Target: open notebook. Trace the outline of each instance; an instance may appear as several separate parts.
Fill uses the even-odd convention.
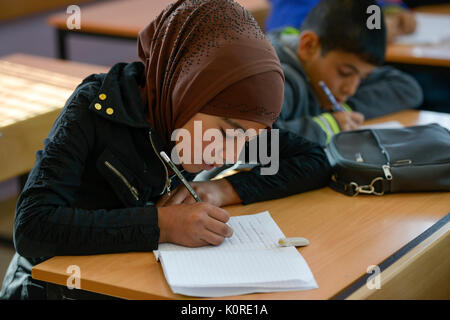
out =
[[[157,260],[161,262],[166,279],[174,293],[200,297],[217,297],[244,294],[258,292],[268,292],[301,290],[318,288],[313,275],[306,262],[295,247],[282,247],[278,246],[278,239],[285,237],[268,212],[244,216],[232,217],[228,223],[234,232],[232,237],[227,239],[218,247],[210,246],[198,248],[189,248],[172,244],[161,244],[154,253]]]

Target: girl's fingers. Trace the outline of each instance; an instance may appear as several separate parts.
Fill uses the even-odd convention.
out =
[[[231,237],[233,233],[233,230],[227,224],[217,220],[213,219],[209,219],[205,225],[205,228],[210,231],[222,237]]]
[[[186,197],[187,190],[183,187],[180,186],[173,191],[169,199],[167,200],[166,205],[172,205],[181,204],[184,200]]]
[[[192,204],[196,203],[196,200],[192,197],[193,196],[189,194],[184,200],[182,203],[185,204]]]
[[[169,198],[168,194],[163,195],[161,198],[160,198],[156,204],[156,207],[161,207],[165,206]]]
[[[203,234],[201,239],[211,245],[215,245],[216,246],[221,244],[225,239],[226,238],[208,230],[205,230],[204,234]]]

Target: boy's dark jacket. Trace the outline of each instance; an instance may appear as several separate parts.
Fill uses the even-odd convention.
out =
[[[31,278],[31,267],[55,255],[82,255],[136,251],[152,251],[158,247],[159,231],[155,203],[165,188],[166,174],[164,165],[155,151],[163,146],[154,131],[144,119],[144,110],[137,85],[143,81],[144,64],[137,62],[129,64],[121,63],[116,65],[106,74],[92,75],[84,80],[68,100],[44,142],[44,149],[37,152],[36,161],[17,203],[14,227],[14,243],[17,251],[5,276],[0,298],[45,298],[44,284]],[[324,152],[318,145],[286,132],[280,132],[280,158],[278,175],[260,176],[259,167],[227,178],[231,183],[245,204],[253,202],[278,198],[325,186],[328,182],[330,168]],[[179,181],[173,181],[172,188],[176,187]],[[186,174],[187,179],[192,179],[194,175]]]
[[[282,28],[267,35],[275,48],[283,69],[285,77],[285,84],[284,101],[281,114],[275,125],[279,128],[286,129],[324,146],[328,143],[332,135],[338,133],[340,129],[334,117],[321,108],[320,104],[308,81],[308,77],[297,57],[297,50],[299,38],[299,34],[285,34]],[[405,109],[415,108],[419,106],[423,99],[422,90],[416,81],[410,76],[394,68],[385,66],[376,68],[361,84],[355,95],[347,101],[347,108],[361,113],[368,119]]]

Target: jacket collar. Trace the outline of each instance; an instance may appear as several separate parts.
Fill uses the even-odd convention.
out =
[[[304,84],[304,90],[300,92],[303,95],[299,98],[306,102],[305,108],[314,109],[321,109],[320,102],[315,94],[307,74],[302,64],[297,55],[298,45],[300,37],[300,33],[291,34],[282,32],[286,29],[284,27],[273,31],[268,34],[268,37],[275,49],[279,58],[287,79],[291,77],[288,75],[293,73],[289,71],[291,70],[295,71],[296,75],[293,79],[295,80],[298,75],[300,75],[303,81],[296,82],[297,86]],[[283,106],[283,114],[290,114],[292,108],[299,108],[296,106],[284,103]],[[306,91],[308,95],[305,95]]]
[[[287,34],[283,32],[285,28],[281,28],[273,31],[268,34],[268,37],[273,45],[276,51],[281,63],[285,63],[293,67],[299,72],[301,73],[303,77],[309,81],[309,79],[297,55],[298,45],[300,37],[300,33],[296,34]]]
[[[98,115],[110,121],[138,128],[151,128],[145,119],[145,111],[138,87],[143,80],[145,66],[140,62],[134,62],[132,63],[118,63],[112,67],[108,73],[100,75],[100,79],[101,83],[100,88],[90,105],[89,109]]]

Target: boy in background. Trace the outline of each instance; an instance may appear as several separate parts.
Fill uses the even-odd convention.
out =
[[[287,28],[269,33],[268,35],[278,54],[285,76],[285,85],[284,100],[281,114],[275,125],[279,128],[286,129],[303,136],[324,146],[330,141],[331,136],[341,131],[357,129],[364,120],[405,109],[415,108],[420,105],[423,97],[421,88],[413,78],[391,67],[380,67],[384,62],[386,46],[386,28],[383,17],[381,17],[381,29],[370,30],[367,26],[367,8],[377,2],[369,0],[322,0],[309,13],[300,30]],[[335,110],[330,100],[319,84],[320,80],[326,84],[344,111]]]
[[[320,0],[270,0],[271,6],[271,12],[265,24],[265,30],[269,32],[282,27],[293,26],[291,27],[299,28],[306,17],[311,10]],[[387,29],[387,39],[388,43],[393,42],[397,36],[413,33],[416,28],[416,20],[414,16],[404,3],[404,1],[396,0],[378,0],[377,2],[383,9],[385,14]]]

